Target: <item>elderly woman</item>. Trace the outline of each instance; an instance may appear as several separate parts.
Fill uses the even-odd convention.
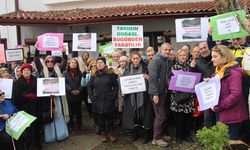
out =
[[[10,135],[9,137],[9,133],[8,135],[5,130],[6,120],[10,118],[12,114],[13,116],[17,111],[16,107],[13,105],[11,101],[7,100],[5,100],[5,94],[1,89],[0,91],[0,140],[0,145],[1,149],[6,150],[13,150],[12,139]],[[23,140],[23,139],[22,135],[17,142],[15,139],[15,145],[16,149],[21,150],[25,150],[25,144]]]
[[[72,129],[74,128],[74,117],[76,116],[78,130],[81,130],[82,128],[82,112],[81,108],[82,96],[82,91],[81,82],[82,74],[79,68],[79,65],[77,59],[73,58],[71,58],[70,60],[69,58],[67,65],[67,69],[63,74],[63,75],[65,78],[66,90],[66,94],[70,110],[70,120],[69,124]]]
[[[29,64],[22,64],[21,70],[22,76],[15,82],[14,87],[14,101],[17,107],[17,109],[22,110],[32,115],[37,117],[37,118],[27,131],[28,137],[31,142],[31,146],[35,147],[39,149],[42,147],[40,135],[41,123],[41,103],[40,99],[37,98],[37,78],[32,75],[32,66]]]
[[[68,104],[65,96],[51,96],[53,97],[54,111],[54,118],[52,122],[47,124],[44,126],[45,142],[52,142],[57,141],[55,140],[61,141],[68,137],[69,135],[67,126],[66,122],[69,119]],[[62,75],[60,69],[55,63],[53,57],[49,54],[45,59],[45,66],[43,67],[43,71],[41,77],[48,78],[55,78],[62,77]],[[50,100],[48,97],[43,99],[43,112],[46,112],[50,110]]]
[[[145,143],[149,142],[152,133],[153,121],[154,117],[153,116],[153,107],[151,102],[147,91],[144,92],[140,92],[136,93],[128,94],[125,95],[123,101],[124,101],[123,116],[123,120],[122,125],[124,129],[129,129],[131,132],[130,141],[134,141],[138,138],[139,134],[139,130],[144,127],[144,138],[143,143]],[[130,63],[128,70],[122,75],[130,75],[143,74],[146,83],[146,87],[148,87],[147,81],[149,77],[148,75],[148,71],[146,67],[143,63],[140,54],[136,52],[135,52],[131,54],[131,65]]]
[[[194,96],[191,94],[186,93],[187,94],[183,95],[184,93],[182,92],[173,91],[172,97],[171,100],[170,108],[174,113],[175,122],[176,130],[176,143],[180,144],[181,142],[182,144],[182,140],[186,140],[190,142],[193,140],[190,137],[190,133],[192,121],[192,115],[194,111]],[[190,68],[187,62],[188,60],[188,56],[185,50],[181,49],[177,52],[176,56],[177,60],[173,67],[172,66],[172,70],[177,70],[188,71],[191,69]],[[186,98],[182,101],[177,101],[178,97]]]
[[[0,78],[6,78],[7,79],[11,78],[11,76],[8,69],[3,67],[4,68],[0,68]]]
[[[220,78],[221,86],[219,101],[218,105],[214,106],[212,109],[217,115],[217,119],[221,122],[229,126],[229,135],[231,140],[238,140],[239,138],[239,132],[240,126],[242,122],[248,119],[248,115],[247,110],[246,103],[243,96],[242,91],[242,84],[243,72],[240,67],[238,63],[235,60],[235,58],[227,46],[220,45],[215,47],[212,50],[212,61],[215,67],[216,67],[214,75]]]
[[[115,142],[117,139],[114,133],[114,113],[116,109],[116,104],[115,104],[118,94],[118,86],[117,77],[112,68],[108,69],[107,65],[106,64],[106,59],[103,57],[98,57],[96,63],[97,63],[96,70],[92,71],[92,75],[89,82],[88,86],[88,90],[89,96],[92,102],[92,110],[93,112],[98,114],[100,129],[101,132],[99,136],[101,141],[103,142],[107,142],[107,133],[111,142]]]

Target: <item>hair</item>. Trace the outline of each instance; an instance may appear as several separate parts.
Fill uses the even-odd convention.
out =
[[[146,53],[146,54],[150,52],[154,52],[155,54],[154,48],[150,46],[150,47],[147,48]]]
[[[224,64],[228,63],[235,60],[235,59],[234,55],[233,55],[228,47],[224,45],[218,45],[219,46],[215,46],[213,49],[212,47],[212,52],[217,52],[220,56],[221,54],[221,57],[222,61],[220,61]]]
[[[194,49],[198,49],[199,51],[199,46],[194,46],[196,47],[193,47],[192,51],[193,53]]]
[[[162,44],[160,48],[161,51],[165,45],[167,46],[171,46],[171,44],[166,42]]]
[[[185,52],[186,55],[188,55],[185,50],[181,48],[181,49],[178,50],[175,56],[176,56],[177,61],[178,61],[179,55],[181,52]],[[187,56],[187,58],[188,58],[188,57]]]
[[[70,65],[69,67],[71,61],[73,61],[74,60],[77,64],[77,68],[79,71],[79,63],[77,59],[75,58],[70,58],[67,62],[67,68],[70,69]]]
[[[86,51],[82,53],[82,57],[85,53],[86,54],[89,56],[87,57],[91,56],[89,54],[89,52],[86,52]]]
[[[92,65],[97,63],[95,62],[97,61],[91,61],[89,64],[88,69],[90,72],[93,68]]]

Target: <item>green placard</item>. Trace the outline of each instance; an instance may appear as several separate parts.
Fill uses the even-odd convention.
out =
[[[110,43],[100,46],[99,47],[100,52],[102,56],[106,53],[110,55],[112,55],[116,50],[117,49],[112,46],[112,43]]]
[[[240,11],[235,11],[218,15],[211,17],[210,18],[210,22],[213,29],[212,37],[214,42],[215,41],[229,39],[237,38],[242,37],[250,35],[249,34],[242,26],[236,18],[240,18],[242,24],[243,23],[247,22],[246,14],[245,10],[238,10]]]
[[[6,121],[6,132],[16,140],[20,139],[19,138],[25,130],[26,128],[30,126],[31,123],[35,120],[36,120],[36,117],[33,116],[23,111],[19,111],[15,116],[13,116]],[[11,133],[10,130],[10,126],[11,128]]]

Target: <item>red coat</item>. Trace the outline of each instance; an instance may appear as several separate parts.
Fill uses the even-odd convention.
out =
[[[242,84],[243,72],[239,66],[235,66],[226,70],[222,79],[221,80],[221,89],[219,101],[218,105],[214,106],[214,111],[219,113],[219,120],[223,123],[228,124],[239,123],[243,121],[248,119],[248,116],[246,103],[243,96],[242,89]]]

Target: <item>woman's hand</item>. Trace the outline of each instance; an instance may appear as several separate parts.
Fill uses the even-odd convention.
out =
[[[148,80],[149,79],[149,75],[145,74],[143,75],[144,79]]]
[[[159,97],[160,96],[156,95],[152,97],[154,98],[152,99],[155,105],[157,105],[159,102]]]
[[[207,82],[211,79],[209,78],[203,78],[204,81]]]
[[[4,120],[6,120],[10,117],[9,116],[8,114],[2,114],[1,116],[0,114],[0,118]]]

